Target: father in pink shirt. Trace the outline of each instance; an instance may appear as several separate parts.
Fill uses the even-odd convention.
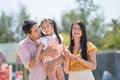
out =
[[[38,27],[36,22],[31,20],[27,20],[26,22],[25,20],[22,26],[22,30],[23,30],[25,34],[26,32],[27,37],[19,43],[17,51],[18,51],[18,55],[20,58],[25,67],[29,70],[29,80],[46,80],[46,75],[45,71],[43,67],[43,64],[41,62],[35,63],[35,58],[37,51],[36,53],[38,46],[38,45],[36,41],[38,39],[42,36],[39,27]],[[47,56],[45,55],[49,56],[48,55],[50,56],[58,52],[54,49],[52,48],[47,48],[46,50],[42,52],[40,56]]]

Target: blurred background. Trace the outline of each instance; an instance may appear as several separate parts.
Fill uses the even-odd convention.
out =
[[[71,25],[75,20],[79,20],[84,22],[86,26],[87,32],[88,41],[92,42],[93,43],[97,46],[98,50],[97,55],[97,69],[93,72],[96,80],[120,80],[120,36],[119,38],[120,32],[120,4],[119,6],[120,0],[0,0],[0,64],[4,63],[11,64],[12,66],[12,79],[15,80],[15,72],[18,71],[23,71],[24,77],[23,75],[24,80],[28,80],[28,71],[25,69],[17,56],[17,51],[16,51],[18,43],[27,36],[22,32],[21,27],[22,24],[24,20],[31,19],[37,21],[38,25],[39,25],[41,20],[45,18],[51,18],[55,20],[57,24],[59,32],[61,33],[64,38],[65,42],[65,45],[68,46],[69,44],[69,34]]]

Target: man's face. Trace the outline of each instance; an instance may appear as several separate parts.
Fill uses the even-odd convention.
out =
[[[34,26],[33,24],[33,27],[31,29],[31,33],[28,34],[28,35],[31,39],[35,40],[39,39],[42,35],[40,29],[37,25],[36,23]]]

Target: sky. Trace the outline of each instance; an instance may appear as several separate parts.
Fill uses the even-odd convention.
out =
[[[64,11],[68,11],[72,9],[76,8],[75,1],[76,0],[0,0],[0,11],[5,11],[7,13],[11,13],[9,12],[14,11],[14,13],[20,12],[19,11],[19,7],[20,9],[21,4],[25,5],[28,13],[30,14],[31,18],[32,19],[41,21],[39,20],[42,20],[44,18],[54,18],[58,21],[60,21],[60,18],[62,14]],[[106,22],[110,22],[110,21],[112,18],[117,19],[118,19],[118,16],[120,19],[120,4],[119,6],[120,0],[93,0],[95,4],[99,4],[101,7],[103,11],[104,17],[105,15]]]

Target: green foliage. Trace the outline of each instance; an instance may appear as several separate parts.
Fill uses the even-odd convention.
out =
[[[64,32],[69,33],[70,31],[71,24],[76,20],[77,20],[77,16],[74,10],[72,10],[68,13],[64,13],[61,19],[62,23],[63,29]]]
[[[117,50],[115,49],[120,49],[120,44],[119,46],[120,42],[120,36],[119,38],[120,34],[120,20],[118,19],[119,20],[114,20],[113,18],[112,23],[110,23],[108,27],[111,26],[112,28],[112,30],[107,32],[104,37],[101,41],[101,44],[104,46],[101,48],[106,49],[112,49]]]
[[[12,15],[10,16],[6,14],[4,14],[6,13],[2,11],[1,13],[0,20],[0,43],[10,42],[14,42],[15,41],[12,30],[11,31],[12,24],[11,24],[13,20],[13,16]]]
[[[22,26],[24,20],[29,19],[29,15],[27,14],[26,7],[25,6],[21,6],[19,11],[21,11],[17,14],[16,15],[8,14],[4,13],[6,12],[1,11],[0,22],[0,43],[2,43],[13,42],[22,40],[25,36],[25,35],[22,31],[21,25]]]
[[[76,5],[77,5],[79,6],[75,9],[71,10],[68,12],[64,12],[64,13],[61,18],[62,25],[65,33],[69,33],[70,32],[70,28],[72,23],[77,20],[79,20],[83,22],[85,24],[88,36],[88,41],[90,41],[94,43],[96,45],[100,47],[100,43],[99,40],[100,40],[102,36],[100,35],[104,35],[105,30],[106,29],[102,27],[106,27],[104,25],[104,16],[99,13],[97,13],[97,11],[99,8],[99,6],[95,5],[94,4],[92,1],[93,0],[74,0],[76,1]],[[94,17],[91,16],[95,15],[94,16]]]
[[[63,35],[64,41],[65,46],[69,46],[70,38],[71,37],[67,34],[63,32],[62,34],[61,32],[62,37]]]
[[[28,14],[25,6],[21,6],[20,8],[20,12],[19,13],[17,17],[16,15],[18,23],[16,24],[16,28],[15,32],[17,36],[16,35],[16,39],[18,42],[21,41],[24,37],[25,39],[25,35],[26,36],[22,30],[22,25],[24,21],[25,20],[29,19],[30,15]]]
[[[87,31],[88,39],[94,43],[96,45],[100,47],[100,41],[105,33],[106,31],[106,29],[104,21],[104,17],[99,14],[98,16],[97,14],[97,17],[92,19],[90,25],[87,29],[89,29]]]

